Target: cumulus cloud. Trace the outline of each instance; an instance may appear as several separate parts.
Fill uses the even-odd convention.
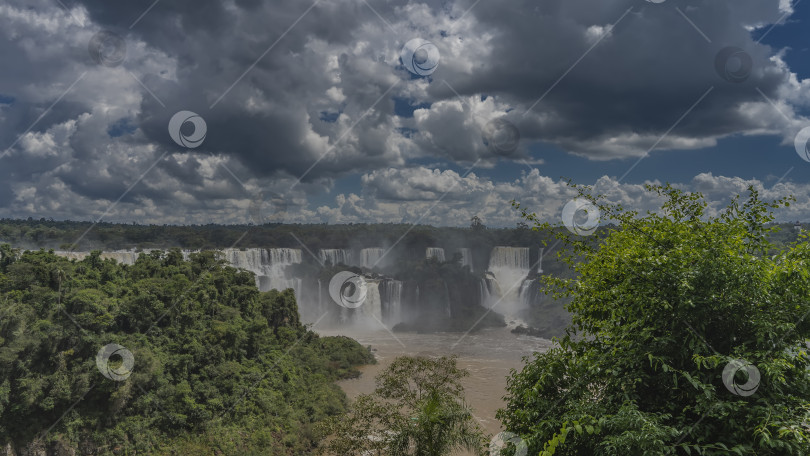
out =
[[[504,162],[483,144],[482,131],[490,120],[503,117],[520,129],[520,147],[506,159],[541,165],[531,146],[543,144],[596,161],[642,156],[651,148],[680,150],[710,147],[729,135],[779,134],[787,145],[807,121],[800,113],[810,105],[810,81],[799,80],[784,61],[784,49],[774,49],[753,39],[751,30],[765,30],[794,13],[786,0],[672,1],[659,4],[627,0],[471,1],[343,0],[313,3],[290,0],[172,1],[153,5],[87,0],[64,2],[66,9],[51,0],[9,0],[0,6],[0,51],[9,64],[0,76],[0,215],[12,216],[37,215],[79,219],[98,218],[121,197],[106,218],[164,223],[242,222],[251,198],[260,190],[283,194],[290,201],[295,221],[414,221],[441,196],[440,216],[425,216],[424,223],[452,224],[476,214],[490,218],[493,224],[514,224],[514,214],[505,202],[520,195],[549,217],[571,192],[535,170],[510,179],[485,179],[479,174]],[[434,42],[441,54],[439,69],[428,78],[415,78],[398,61],[403,44],[416,36]],[[179,110],[191,110],[205,118],[209,133],[200,149],[180,149],[167,134],[168,119]],[[103,29],[120,34],[126,42],[126,60],[118,67],[95,65],[86,49],[92,36]],[[738,46],[752,58],[752,73],[739,85],[723,80],[715,70],[715,55],[725,46]],[[340,194],[331,205],[310,203],[346,177],[357,176],[356,191]],[[645,205],[638,187],[607,181],[617,198]],[[426,161],[443,162],[456,171],[426,167]],[[707,185],[697,178],[686,186]]]
[[[532,169],[511,182],[498,182],[470,173],[465,176],[455,172],[420,167],[406,170],[386,169],[363,175],[363,194],[338,195],[334,206],[319,208],[318,214],[322,221],[334,223],[367,222],[371,221],[432,224],[437,225],[465,226],[473,216],[478,216],[491,226],[513,226],[521,220],[510,204],[513,199],[544,221],[561,224],[562,207],[576,196],[576,192],[563,181],[541,175],[538,169]],[[687,182],[672,184],[685,191],[702,193],[709,203],[707,215],[715,216],[737,195],[746,196],[750,185],[756,188],[765,200],[776,200],[792,194],[797,200],[789,208],[781,209],[776,215],[779,221],[802,220],[810,219],[810,185],[785,182],[768,183],[755,179],[746,179],[701,173]],[[603,195],[607,201],[621,204],[627,209],[642,213],[659,211],[661,201],[644,188],[644,184],[658,185],[660,181],[649,181],[637,184],[620,183],[615,177],[603,176],[591,184],[595,192]]]

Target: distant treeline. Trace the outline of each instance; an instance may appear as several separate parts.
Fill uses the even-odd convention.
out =
[[[322,248],[352,248],[397,246],[410,252],[419,251],[427,247],[442,247],[446,249],[469,247],[480,250],[488,250],[497,245],[520,247],[538,247],[553,237],[548,232],[535,231],[527,227],[489,229],[483,226],[465,228],[402,224],[346,224],[342,225],[312,224],[222,225],[217,224],[180,226],[172,225],[148,225],[63,221],[24,219],[0,219],[0,242],[6,242],[18,247],[31,249],[46,248],[85,251],[95,250],[164,249],[175,247],[196,250],[257,247],[262,248],[301,248],[302,244],[313,251]],[[784,223],[772,239],[778,245],[796,240],[798,233],[793,224]],[[602,227],[593,238],[595,243],[609,227]]]
[[[398,242],[407,245],[454,247],[471,247],[481,243],[529,247],[537,245],[548,236],[527,228],[503,229],[438,227],[404,224],[352,224],[338,225],[314,224],[220,225],[216,224],[179,226],[173,225],[145,225],[64,221],[0,219],[0,241],[11,243],[17,247],[67,249],[81,250],[162,249],[177,247],[196,250],[218,249],[232,247],[278,247],[301,248],[297,238],[310,248],[348,248],[392,245]]]

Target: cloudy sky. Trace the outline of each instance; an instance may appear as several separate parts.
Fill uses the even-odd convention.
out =
[[[141,0],[3,0],[0,13],[0,216],[152,223],[246,223],[258,207],[267,218],[284,206],[285,221],[314,223],[397,222],[460,226],[477,214],[490,226],[513,226],[519,219],[507,202],[514,198],[552,222],[573,194],[561,179],[592,185],[611,198],[641,211],[655,207],[641,185],[667,182],[704,193],[717,208],[752,183],[764,189],[765,197],[796,196],[797,200],[779,219],[810,221],[810,165],[801,131],[810,125],[810,3],[785,0],[503,0],[414,1],[390,0]]]

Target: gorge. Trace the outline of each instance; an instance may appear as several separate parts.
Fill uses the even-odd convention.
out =
[[[545,299],[538,280],[541,270],[543,248],[496,246],[489,251],[467,247],[447,249],[440,247],[427,247],[420,256],[417,251],[409,255],[381,247],[343,248],[321,248],[314,252],[296,248],[252,248],[220,250],[223,259],[233,267],[252,272],[260,291],[294,289],[302,321],[325,327],[352,327],[365,330],[392,328],[417,331],[464,330],[474,321],[486,317],[481,326],[525,326],[526,314]],[[329,285],[336,273],[345,270],[350,271],[363,279],[362,303],[354,309],[342,306],[329,294]],[[140,254],[149,254],[150,249],[101,252],[100,258],[113,260],[124,265],[133,265]],[[57,255],[78,260],[88,257],[89,252],[55,251]],[[182,250],[184,258],[188,259],[195,251]]]

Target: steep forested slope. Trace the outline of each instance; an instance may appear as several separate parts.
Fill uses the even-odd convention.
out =
[[[49,454],[303,454],[315,446],[314,426],[326,417],[343,412],[347,399],[333,381],[358,375],[353,366],[374,361],[368,350],[348,338],[320,338],[299,322],[295,299],[291,291],[259,293],[252,274],[226,266],[210,252],[195,254],[186,262],[179,251],[155,252],[142,256],[133,267],[99,259],[97,253],[77,263],[43,251],[18,254],[5,244],[0,251],[0,444],[20,455],[43,449]]]

